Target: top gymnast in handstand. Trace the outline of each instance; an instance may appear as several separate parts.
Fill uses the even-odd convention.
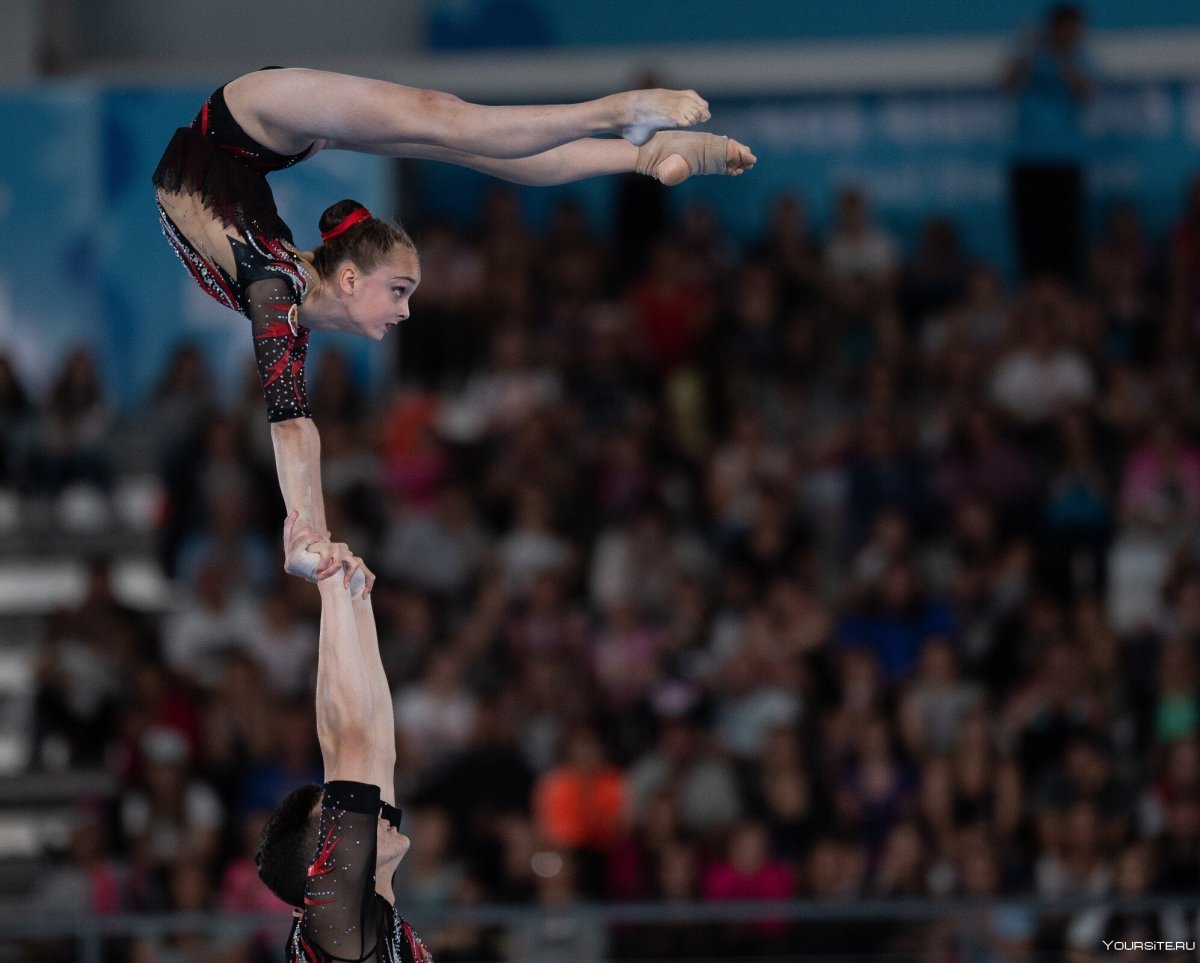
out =
[[[548,106],[479,106],[444,93],[304,68],[272,68],[241,76],[211,94],[189,127],[177,129],[153,176],[163,231],[204,291],[251,320],[257,361],[268,408],[279,480],[286,507],[319,533],[326,530],[319,467],[319,439],[307,406],[303,369],[310,329],[348,331],[380,339],[409,315],[409,301],[421,278],[415,245],[404,231],[350,200],[327,208],[321,219],[322,244],[311,252],[298,250],[276,207],[265,175],[293,165],[327,148],[451,162],[522,184],[555,185],[600,175],[636,171],[673,186],[693,174],[739,174],[755,164],[750,150],[725,136],[673,130],[708,120],[708,104],[693,91],[643,90],[617,94],[584,103]],[[332,575],[353,557],[346,545],[326,542],[321,549],[320,575]]]

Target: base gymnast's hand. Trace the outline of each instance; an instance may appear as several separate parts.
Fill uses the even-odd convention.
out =
[[[363,599],[368,598],[376,578],[360,557],[354,555],[345,543],[334,543],[329,540],[329,533],[320,534],[307,522],[299,522],[299,512],[293,510],[285,520],[283,537],[285,562],[284,567],[286,573],[315,582],[343,572],[343,585],[354,595],[361,593]]]

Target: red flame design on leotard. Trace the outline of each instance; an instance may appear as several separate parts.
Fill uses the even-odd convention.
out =
[[[286,338],[286,344],[278,360],[266,368],[268,375],[263,381],[264,388],[270,385],[280,377],[292,362],[292,349],[297,346],[293,342],[301,339],[293,337],[290,327],[286,322],[271,321],[255,336],[255,340],[267,340],[275,338]],[[272,306],[272,310],[278,310],[278,306]]]
[[[334,869],[330,862],[334,851],[340,842],[342,837],[336,835],[332,827],[323,842],[317,857],[309,868],[307,874],[309,878],[326,875]]]
[[[316,858],[307,871],[307,876],[311,879],[327,875],[335,868],[332,863],[333,854],[342,837],[338,836],[331,827],[322,843],[321,847]],[[336,901],[336,896],[326,900],[317,900],[310,897],[306,894],[304,900],[306,906],[318,906],[327,905]]]
[[[320,963],[318,955],[305,938],[300,937],[300,947],[304,954],[305,959],[311,963]]]

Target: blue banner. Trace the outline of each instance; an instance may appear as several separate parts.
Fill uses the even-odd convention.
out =
[[[86,345],[102,360],[109,349],[103,315],[96,232],[100,216],[100,173],[95,160],[99,153],[100,129],[94,93],[85,88],[64,87],[36,92],[0,94],[0,192],[0,352],[13,358],[25,380],[40,392],[54,376],[62,355],[76,345]]]
[[[815,40],[895,36],[938,36],[979,33],[1007,34],[1020,26],[1040,22],[1050,4],[1043,0],[1010,0],[1004,3],[963,3],[944,0],[854,0],[755,0],[754,4],[676,0],[573,0],[569,4],[547,0],[428,0],[428,42],[436,49],[696,43],[724,43],[760,40]],[[1145,29],[1200,25],[1200,5],[1193,0],[1153,0],[1139,4],[1128,0],[1090,0],[1082,5],[1090,24],[1097,29]]]

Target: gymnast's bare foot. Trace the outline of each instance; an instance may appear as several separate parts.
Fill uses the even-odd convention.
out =
[[[622,137],[639,146],[647,142],[657,130],[686,127],[707,121],[711,117],[708,103],[693,90],[645,89],[614,95],[618,120],[616,125],[619,129]]]
[[[657,134],[638,150],[637,172],[651,176],[667,186],[675,186],[695,174],[725,174],[736,176],[753,167],[757,159],[748,147],[728,137],[700,132],[685,132],[665,131]]]

